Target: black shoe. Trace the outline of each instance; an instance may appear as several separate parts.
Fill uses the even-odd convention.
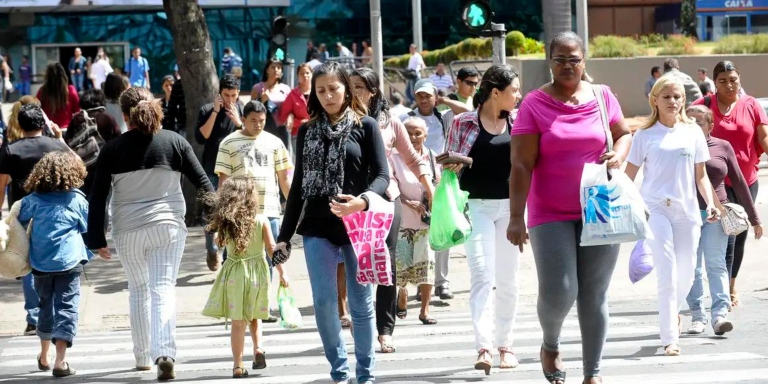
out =
[[[436,288],[435,292],[435,296],[437,296],[442,300],[449,300],[454,298],[454,295],[451,293],[450,288],[446,287],[439,287],[441,288]]]
[[[268,318],[261,321],[264,323],[276,323],[278,320],[279,319],[275,316],[270,314]]]
[[[24,335],[27,336],[32,336],[36,335],[37,328],[35,325],[29,324],[28,324],[24,331]]]
[[[160,381],[166,381],[175,379],[174,364],[174,359],[167,357],[161,357],[156,360],[157,368],[157,379]]]

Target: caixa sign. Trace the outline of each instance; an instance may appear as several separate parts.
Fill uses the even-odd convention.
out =
[[[719,10],[745,9],[760,8],[764,8],[768,7],[768,0],[698,0],[696,4],[698,11]]]

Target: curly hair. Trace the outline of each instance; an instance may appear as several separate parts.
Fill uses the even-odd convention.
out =
[[[152,135],[158,133],[162,127],[162,121],[164,117],[160,102],[155,99],[153,95],[147,88],[139,87],[132,87],[122,93],[119,100],[122,113],[129,117],[128,122],[130,127],[136,129],[146,135]]]
[[[81,159],[72,152],[58,151],[47,153],[34,167],[24,186],[25,190],[29,193],[43,193],[67,191],[82,186],[87,173],[85,165]]]
[[[219,232],[216,240],[218,247],[225,247],[229,239],[235,244],[235,254],[244,254],[249,245],[256,225],[255,216],[259,208],[259,203],[255,180],[248,177],[234,177],[226,180],[215,196],[209,196],[216,200],[211,203],[213,207],[212,212],[208,218],[207,230],[211,232]]]

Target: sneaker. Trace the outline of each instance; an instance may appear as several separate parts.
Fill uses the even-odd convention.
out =
[[[268,318],[261,321],[264,323],[276,323],[278,320],[279,319],[275,316],[271,314],[269,314]]]
[[[714,331],[715,335],[721,336],[728,332],[732,331],[734,327],[732,323],[728,320],[724,318],[718,318],[714,326]]]
[[[23,334],[26,336],[32,336],[36,335],[37,328],[36,326],[31,324],[27,324],[27,326],[25,329]]]
[[[706,324],[704,322],[698,321],[694,321],[688,329],[687,332],[689,334],[703,334],[706,328]]]
[[[207,258],[206,259],[207,265],[210,271],[214,271],[214,272],[218,270],[220,266],[220,261],[218,256],[218,252],[213,251],[209,251],[207,254]]]
[[[442,288],[437,288],[435,291],[435,296],[437,296],[442,300],[449,300],[454,298],[454,295],[451,293],[450,288],[446,287],[440,287]]]
[[[157,366],[157,379],[161,381],[166,381],[175,379],[174,364],[174,359],[167,357],[161,357],[156,360]]]

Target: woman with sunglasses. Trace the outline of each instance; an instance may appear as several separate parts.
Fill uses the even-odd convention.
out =
[[[565,318],[576,300],[583,343],[582,347],[584,384],[602,383],[600,376],[600,362],[607,335],[608,321],[607,291],[618,256],[619,245],[609,245],[583,247],[579,245],[582,228],[581,209],[579,196],[581,176],[584,164],[606,162],[609,168],[619,168],[629,152],[631,135],[617,100],[608,87],[602,85],[599,90],[604,98],[608,122],[603,122],[597,96],[592,85],[581,79],[585,69],[585,52],[583,39],[571,32],[562,32],[551,40],[549,55],[553,81],[532,92],[523,100],[512,130],[510,196],[511,202],[510,224],[507,233],[508,239],[522,250],[530,237],[537,269],[539,289],[537,310],[544,337],[540,355],[545,378],[552,384],[564,384],[565,372],[559,350],[561,329]],[[612,140],[614,151],[606,153],[606,139]],[[526,201],[528,210],[527,229],[524,219]],[[605,124],[609,124],[611,137],[607,138]]]

